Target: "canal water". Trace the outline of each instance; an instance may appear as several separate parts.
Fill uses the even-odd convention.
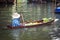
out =
[[[20,14],[23,14],[24,20],[25,21],[26,21],[30,20],[28,21],[33,20],[31,21],[35,20],[37,20],[47,17],[48,18],[52,17],[50,18],[55,18],[54,14],[52,12],[52,6],[53,6],[55,5],[50,3],[48,4],[32,4],[34,3],[30,4],[25,4],[23,3],[19,4],[18,2],[17,7],[14,5],[10,6],[12,5],[1,5],[0,8],[0,30],[1,28],[0,33],[0,40],[51,40],[51,36],[50,38],[49,33],[53,28],[53,27],[57,26],[55,24],[47,26],[40,26],[36,28],[25,28],[19,29],[5,30],[1,29],[4,28],[9,24],[11,24],[12,16],[11,18],[12,13],[16,11]],[[14,9],[17,8],[17,10]],[[22,4],[23,4],[23,5],[22,6]],[[53,7],[53,9],[54,9],[54,8]]]

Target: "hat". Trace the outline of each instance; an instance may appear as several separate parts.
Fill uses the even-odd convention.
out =
[[[16,12],[12,14],[12,18],[19,18],[20,16],[20,14],[19,14]]]

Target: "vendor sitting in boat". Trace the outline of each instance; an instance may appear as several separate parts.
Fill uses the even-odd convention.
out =
[[[12,14],[12,26],[15,27],[20,26],[20,14],[19,14],[16,12]]]

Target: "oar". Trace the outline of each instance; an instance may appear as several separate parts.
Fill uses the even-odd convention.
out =
[[[22,23],[24,23],[24,18],[22,14],[20,14],[21,16]]]

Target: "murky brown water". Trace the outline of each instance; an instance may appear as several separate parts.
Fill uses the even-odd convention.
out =
[[[51,40],[50,37],[48,33],[49,33],[50,29],[52,29],[52,28],[54,25],[50,25],[50,26],[41,26],[37,28],[22,28],[22,29],[13,29],[13,30],[0,30],[0,40]],[[26,5],[24,4],[24,6],[19,4],[19,3],[17,7],[17,11],[19,14],[21,13],[23,14],[25,22],[26,20],[38,20],[44,18],[44,17],[48,17],[48,18],[50,17],[53,18],[53,15],[50,10],[51,10],[52,7],[51,6],[52,6],[51,4],[28,4],[28,5]],[[3,28],[7,26],[7,24],[10,24],[12,19],[11,19],[11,16],[15,9],[14,9],[15,6],[13,5],[13,6],[5,6],[5,7],[0,7],[0,28]],[[54,5],[54,4],[53,5]]]

